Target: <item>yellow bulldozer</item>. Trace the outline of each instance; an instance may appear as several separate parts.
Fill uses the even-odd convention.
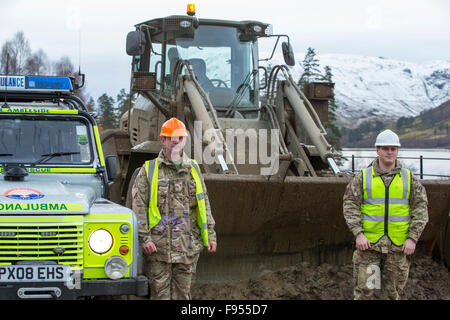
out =
[[[310,83],[300,89],[292,77],[288,67],[296,64],[288,35],[273,34],[272,25],[256,21],[232,21],[197,18],[193,12],[187,14],[154,19],[137,24],[127,37],[126,52],[132,57],[129,110],[120,118],[120,128],[105,130],[101,136],[104,154],[118,157],[119,178],[110,186],[109,197],[112,201],[131,207],[131,187],[138,170],[146,160],[155,158],[161,149],[159,130],[165,120],[175,116],[185,123],[190,134],[185,151],[200,164],[208,191],[218,237],[218,252],[214,255],[204,254],[199,263],[197,281],[206,282],[244,279],[263,270],[275,269],[305,261],[316,264],[327,263],[345,264],[351,261],[354,240],[345,223],[342,213],[342,196],[351,176],[340,172],[335,160],[337,154],[328,142],[323,124],[328,118],[328,102],[333,96],[333,83]],[[450,237],[449,232],[450,180],[431,180],[422,182],[428,192],[430,221],[423,234],[420,247],[428,254],[437,254],[450,266]],[[259,57],[258,42],[260,38],[273,38],[274,46],[271,58]],[[282,39],[281,48],[286,65],[263,66],[263,62],[271,60]]]

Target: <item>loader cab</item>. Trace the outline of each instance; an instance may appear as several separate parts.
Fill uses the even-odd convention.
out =
[[[176,38],[175,43],[166,45],[166,63],[165,78],[170,78],[177,59],[189,60],[199,83],[208,94],[213,105],[219,110],[233,104],[240,108],[253,108],[258,106],[258,74],[252,70],[258,70],[257,43],[256,39],[248,41],[240,41],[238,29],[230,26],[200,25],[193,38]],[[168,83],[167,87],[171,89],[171,83]]]
[[[132,66],[134,75],[149,73],[154,77],[154,86],[152,91],[164,99],[173,99],[179,73],[186,74],[186,70],[182,71],[178,69],[180,61],[188,61],[192,67],[198,81],[209,97],[220,118],[232,106],[246,118],[253,118],[257,116],[260,106],[260,99],[261,79],[267,79],[267,70],[259,66],[258,43],[258,37],[268,37],[271,33],[271,25],[255,21],[230,21],[207,19],[199,19],[187,16],[172,16],[164,18],[151,20],[137,25],[137,31],[129,33],[127,40],[127,53],[133,56]]]

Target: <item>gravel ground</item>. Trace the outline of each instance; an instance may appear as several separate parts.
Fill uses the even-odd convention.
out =
[[[287,300],[349,300],[353,299],[352,265],[339,266],[327,264],[323,264],[319,266],[313,266],[305,262],[298,265],[276,271],[268,271],[256,278],[237,282],[205,284],[194,284],[191,291],[193,299],[220,300],[233,300],[238,299],[247,300],[257,300],[261,299],[272,300],[282,299]],[[412,261],[409,278],[405,289],[401,296],[402,300],[450,300],[450,271],[443,265],[438,263],[427,256],[414,255]]]

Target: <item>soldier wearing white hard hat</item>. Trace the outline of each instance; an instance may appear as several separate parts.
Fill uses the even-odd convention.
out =
[[[399,148],[401,144],[398,135],[389,129],[378,134],[375,143],[376,151],[378,156],[369,167],[364,169],[350,182],[345,191],[343,209],[344,217],[349,228],[356,238],[356,249],[353,256],[354,272],[354,299],[370,299],[377,298],[377,291],[382,299],[398,299],[406,283],[410,266],[409,256],[415,251],[417,242],[428,220],[427,199],[425,190],[416,177],[397,160]]]
[[[395,146],[399,147],[401,146],[399,138],[397,134],[396,134],[392,131],[388,129],[382,132],[377,136],[375,144],[376,147],[381,146]]]

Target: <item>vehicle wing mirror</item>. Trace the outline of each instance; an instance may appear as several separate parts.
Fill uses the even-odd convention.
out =
[[[286,64],[290,66],[294,66],[295,64],[295,60],[292,46],[287,42],[283,42],[282,45],[282,50],[284,59]]]
[[[108,155],[110,156],[106,156],[105,161],[106,168],[108,179],[109,181],[113,181],[117,179],[118,177],[117,171],[118,165],[118,160],[116,155]]]
[[[134,31],[132,31],[128,33],[126,43],[126,51],[128,55],[132,56],[136,56],[141,55],[144,53],[146,44],[146,40],[145,35],[142,31],[138,30]]]

